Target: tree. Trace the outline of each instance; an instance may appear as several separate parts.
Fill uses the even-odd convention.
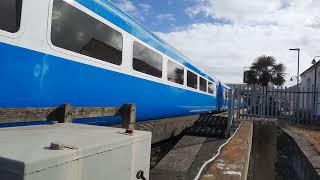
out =
[[[248,79],[247,83],[250,85],[257,85],[268,86],[270,82],[271,83],[276,86],[282,86],[285,82],[285,73],[286,67],[281,63],[277,64],[275,58],[271,56],[267,56],[263,55],[264,56],[260,56],[257,58],[255,60],[252,64],[249,71],[248,72]]]

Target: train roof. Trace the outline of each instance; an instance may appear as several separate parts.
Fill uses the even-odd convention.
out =
[[[113,3],[109,0],[74,0],[81,4],[97,14],[111,22],[124,30],[134,36],[153,47],[161,52],[166,55],[179,62],[188,68],[205,77],[211,81],[218,81],[215,77],[205,72],[204,71],[188,62],[189,60],[183,55],[178,51],[167,43],[154,33],[149,30],[136,20],[121,10]]]
[[[225,88],[229,90],[230,88],[231,90],[231,87],[227,85],[220,81],[220,84]]]

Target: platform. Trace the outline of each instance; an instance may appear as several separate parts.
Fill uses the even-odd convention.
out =
[[[247,175],[248,171],[250,155],[252,139],[253,131],[253,126],[252,122],[246,121],[235,135],[230,141],[223,149],[221,153],[213,163],[209,165],[207,169],[203,175],[201,179],[204,180],[243,180],[247,179]]]
[[[287,150],[288,154],[286,158],[290,161],[293,167],[300,179],[320,179],[320,138],[320,125],[309,124],[307,125],[288,125],[280,127],[287,137]]]

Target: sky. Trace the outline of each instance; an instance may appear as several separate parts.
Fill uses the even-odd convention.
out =
[[[289,48],[301,48],[301,52],[300,73],[310,67],[313,57],[320,55],[320,0],[112,0],[123,10],[135,18],[189,58],[191,62],[195,64],[224,82],[229,83],[241,83],[243,78],[243,71],[244,67],[248,67],[257,57],[263,55],[274,56],[278,62],[284,63],[287,68],[286,87],[295,84],[288,79],[297,74],[297,53],[293,51],[289,51]]]

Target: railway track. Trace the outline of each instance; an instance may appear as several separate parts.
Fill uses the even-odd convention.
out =
[[[217,151],[220,145],[226,141],[225,136],[226,134],[228,117],[227,113],[222,113],[218,114],[207,114],[200,116],[198,120],[194,124],[194,125],[189,128],[185,130],[179,135],[161,142],[152,145],[151,160],[151,170],[155,168],[160,161],[177,145],[182,138],[187,136],[190,137],[202,137],[206,138],[197,156],[198,159],[194,159],[190,169],[191,174],[195,174],[200,165],[203,160],[207,160],[213,154]],[[236,123],[230,131],[235,131]],[[201,155],[202,150],[205,153]]]
[[[200,116],[199,120],[195,122],[195,124],[184,132],[187,135],[199,136],[210,137],[226,137],[227,133],[228,117],[227,113],[222,113],[218,114],[208,114]]]

